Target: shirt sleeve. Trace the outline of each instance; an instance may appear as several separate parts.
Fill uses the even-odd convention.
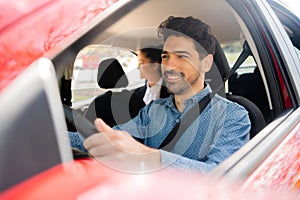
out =
[[[192,159],[173,153],[162,150],[160,150],[161,154],[162,167],[173,167],[185,170],[200,171],[198,172],[206,173],[212,170],[222,162],[233,154],[249,141],[249,133],[251,125],[249,117],[247,111],[243,109],[238,109],[240,110],[235,110],[234,116],[227,112],[227,117],[226,121],[217,133],[205,160],[203,161]]]
[[[226,115],[226,120],[224,124],[220,130],[217,136],[207,157],[207,159],[218,163],[219,164],[233,154],[248,142],[250,137],[250,133],[251,123],[249,118],[248,113],[245,109],[241,107],[240,109],[230,109]]]
[[[150,119],[147,113],[148,109],[149,109],[149,105],[146,105],[145,107],[141,109],[137,116],[127,122],[123,124],[117,125],[113,127],[112,128],[116,130],[122,130],[127,132],[134,137],[143,139],[144,138],[146,137],[145,131],[151,120]]]
[[[87,151],[84,147],[83,145],[84,139],[79,132],[68,132],[69,138],[70,138],[71,146],[71,147],[79,149],[85,152],[87,152]]]
[[[216,163],[210,162],[203,162],[196,160],[190,159],[174,153],[169,152],[162,150],[160,150],[161,155],[162,167],[170,167],[177,168],[183,170],[200,171],[198,172],[206,173],[210,171],[216,167],[217,165]]]

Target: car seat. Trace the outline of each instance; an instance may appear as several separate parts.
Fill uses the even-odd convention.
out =
[[[263,87],[263,81],[259,72],[259,70],[257,66],[256,66],[253,72],[239,75],[235,73],[230,77],[229,82],[229,87],[232,94],[242,96],[252,101],[262,112],[266,121],[267,122],[271,121],[271,114],[268,103],[267,96],[266,92]]]
[[[243,106],[248,112],[251,123],[250,136],[250,138],[253,138],[266,124],[264,116],[260,109],[253,102],[246,98],[237,94],[236,95],[230,94],[226,94],[226,98]],[[217,39],[216,40],[215,52],[214,59],[214,63],[216,66],[218,70],[218,72],[222,78],[223,82],[222,83],[224,87],[224,85],[226,80],[230,79],[231,74],[234,74],[234,71],[238,66],[231,68],[234,70],[230,70],[230,68],[222,48],[221,47]],[[236,63],[240,63],[241,64],[247,52],[245,49]],[[213,88],[217,93],[221,93],[217,91],[216,91],[223,87],[220,86],[214,86]],[[236,83],[237,87],[245,87],[238,84],[240,83]],[[209,76],[217,76],[215,75],[209,74],[211,75]],[[214,79],[214,77],[211,78]],[[211,81],[214,82],[214,80]]]
[[[92,122],[98,117],[103,119],[108,125],[113,126],[117,124],[124,123],[131,119],[131,115],[129,109],[129,101],[132,95],[132,92],[124,88],[128,86],[128,80],[122,67],[118,60],[114,58],[111,58],[104,60],[99,64],[97,78],[99,87],[105,89],[110,89],[103,94],[102,94],[97,97],[92,101],[84,115],[86,118]],[[117,89],[118,87],[122,91],[114,91],[111,89]]]

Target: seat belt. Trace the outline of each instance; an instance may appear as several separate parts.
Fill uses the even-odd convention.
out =
[[[241,53],[234,64],[234,65],[231,69],[228,75],[224,78],[224,82],[228,80],[231,76],[240,66],[251,54],[252,56],[252,53],[247,41],[245,41],[243,45],[243,49]]]
[[[187,112],[183,117],[181,121],[175,125],[175,126],[164,140],[159,147],[159,149],[162,149],[171,152],[173,149],[175,145],[180,138],[184,132],[190,125],[201,113],[209,103],[213,97],[215,93],[214,92],[212,93],[207,95],[190,109]]]

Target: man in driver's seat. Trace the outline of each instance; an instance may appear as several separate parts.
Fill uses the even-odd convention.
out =
[[[210,86],[204,82],[205,73],[212,68],[215,43],[214,37],[210,32],[210,27],[201,21],[193,18],[170,17],[165,21],[161,23],[158,30],[164,41],[162,56],[162,74],[167,87],[173,93],[170,97],[153,101],[141,110],[138,115],[127,123],[116,126],[112,128],[108,126],[100,119],[96,119],[95,124],[99,132],[89,137],[84,141],[83,145],[90,155],[109,166],[121,170],[133,172],[140,172],[153,170],[168,166],[183,169],[199,171],[205,173],[210,171],[243,146],[249,140],[250,122],[247,111],[241,106],[217,95],[213,95]],[[176,141],[168,143],[170,132],[182,119],[191,108],[203,99],[207,99],[209,95],[211,96],[201,112],[183,132]],[[131,136],[144,139],[144,145],[138,142]]]

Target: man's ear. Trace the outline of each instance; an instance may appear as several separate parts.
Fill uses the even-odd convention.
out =
[[[202,60],[204,63],[203,71],[207,72],[211,69],[213,62],[213,56],[212,54],[208,54],[207,56],[202,59]]]

